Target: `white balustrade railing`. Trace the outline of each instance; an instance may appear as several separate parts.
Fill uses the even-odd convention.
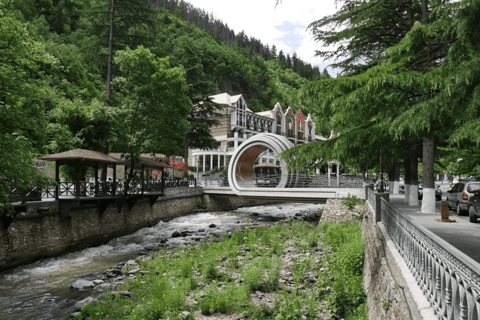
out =
[[[373,208],[376,208],[376,200],[375,193],[373,189],[368,188],[368,201]]]
[[[381,203],[381,219],[389,235],[395,244],[433,308],[439,319],[445,319],[476,320],[480,319],[480,265],[445,241],[401,213],[382,198]],[[474,247],[479,244],[469,243]]]

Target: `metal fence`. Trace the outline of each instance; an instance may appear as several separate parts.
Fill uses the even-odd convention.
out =
[[[76,190],[75,182],[60,182],[58,188],[59,197],[75,197],[78,193],[80,197],[114,196],[116,194],[122,194],[124,191],[124,184],[122,181],[118,181],[114,184],[113,182],[98,182],[98,188],[96,191],[94,182],[79,182],[79,191]],[[10,190],[8,194],[13,195],[10,201],[14,202],[39,201],[43,198],[50,199],[55,197],[55,186],[52,185],[47,188],[32,187],[28,190],[20,192],[14,189]],[[186,186],[191,187],[196,186],[196,179],[192,178],[178,178],[165,178],[165,188],[170,188]],[[161,180],[154,180],[143,183],[143,193],[154,193],[163,192],[163,185]],[[138,194],[142,192],[142,184],[139,182],[131,182],[128,193],[131,194]]]
[[[253,173],[250,178],[244,179],[237,179],[238,184],[244,187],[257,187],[262,188],[266,187],[273,188],[277,186],[282,179],[286,179],[287,183],[286,188],[362,188],[364,184],[364,180],[362,178],[350,177],[341,177],[338,180],[334,177],[329,179],[327,175],[317,175],[295,174],[255,174]],[[228,176],[219,177],[217,173],[215,175],[205,176],[199,179],[200,186],[217,187],[225,187],[229,186]]]
[[[440,319],[480,320],[480,270],[477,264],[472,262],[450,245],[426,229],[404,216],[382,198],[381,203],[381,219],[388,233],[416,279],[417,283],[421,288]]]

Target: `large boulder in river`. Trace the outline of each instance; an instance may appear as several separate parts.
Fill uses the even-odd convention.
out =
[[[180,232],[178,231],[176,231],[172,233],[172,236],[173,238],[177,237],[181,237],[182,236]]]
[[[92,281],[80,279],[78,280],[77,280],[70,285],[70,288],[77,291],[87,291],[94,287],[95,285]]]

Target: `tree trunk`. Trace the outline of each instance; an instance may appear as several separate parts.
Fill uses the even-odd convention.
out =
[[[422,24],[427,24],[428,22],[428,0],[421,0],[422,18]]]
[[[113,36],[114,20],[115,4],[115,0],[112,0],[111,7],[110,27],[109,32],[109,47],[107,65],[107,74],[106,93],[106,97],[107,101],[110,100],[111,96],[111,91],[112,69],[113,47]]]
[[[400,192],[399,184],[400,176],[400,166],[398,162],[396,162],[394,163],[393,172],[394,173],[393,180],[393,188],[391,193],[394,194],[399,194]]]
[[[410,182],[409,199],[408,204],[411,206],[416,206],[419,204],[418,197],[418,158],[414,155],[413,154],[410,158]]]
[[[435,202],[435,194],[434,171],[434,141],[431,139],[424,139],[423,144],[423,193],[422,206],[421,213],[436,213]]]
[[[395,171],[395,165],[392,165],[389,170],[388,175],[388,179],[389,185],[388,183],[389,193],[392,194],[393,192],[394,187]]]
[[[115,0],[112,0],[111,7],[110,27],[109,34],[109,47],[107,65],[107,72],[106,95],[107,105],[111,97],[111,91],[112,69],[113,45],[113,36],[114,18],[115,4]],[[104,155],[109,153],[109,136],[108,132],[104,138],[103,151]],[[102,171],[101,180],[106,183],[107,177],[107,165],[102,165]]]
[[[405,173],[404,184],[404,188],[405,192],[404,193],[405,195],[404,202],[408,203],[409,199],[410,189],[410,156],[407,155],[404,159],[404,169]]]
[[[188,140],[186,136],[185,138],[183,148],[183,153],[184,161],[187,162],[187,166],[188,164]],[[194,163],[193,165],[195,165]]]

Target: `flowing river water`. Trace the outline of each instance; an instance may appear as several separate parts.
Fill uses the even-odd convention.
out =
[[[129,235],[113,239],[106,244],[51,258],[43,259],[27,265],[0,272],[0,319],[68,319],[76,302],[88,296],[89,292],[80,292],[70,289],[70,284],[79,279],[100,279],[103,272],[117,264],[134,258],[143,252],[151,250],[158,250],[164,247],[171,248],[181,245],[186,241],[186,237],[172,237],[173,232],[177,231],[198,240],[207,236],[211,233],[219,233],[237,228],[248,221],[260,224],[270,225],[276,221],[315,212],[323,208],[323,205],[313,204],[285,204],[280,204],[239,208],[231,211],[197,213],[173,219],[167,222],[161,221],[152,227],[141,229],[134,233]]]

